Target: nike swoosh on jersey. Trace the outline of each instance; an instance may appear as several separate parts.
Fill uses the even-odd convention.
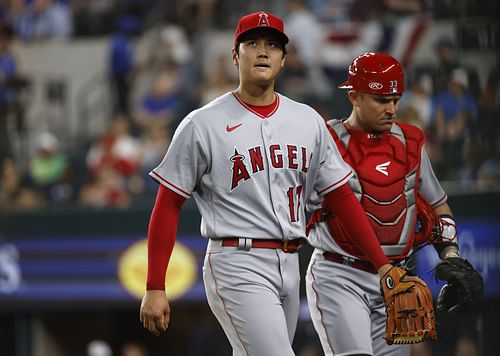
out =
[[[233,131],[242,125],[241,123],[233,126],[226,125],[228,126],[226,126],[226,130],[227,132],[231,132]]]

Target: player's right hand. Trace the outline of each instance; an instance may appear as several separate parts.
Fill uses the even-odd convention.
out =
[[[140,320],[145,328],[152,333],[158,336],[160,333],[165,332],[168,327],[170,316],[170,307],[164,290],[151,290],[146,292],[142,300],[140,311]]]

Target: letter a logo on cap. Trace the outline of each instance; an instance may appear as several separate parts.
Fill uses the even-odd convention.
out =
[[[268,14],[263,12],[259,14],[259,21],[258,26],[263,26],[268,27],[270,26],[268,16]]]

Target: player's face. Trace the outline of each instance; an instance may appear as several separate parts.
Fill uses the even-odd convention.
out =
[[[386,131],[390,130],[396,118],[396,114],[399,106],[401,95],[375,95],[353,91],[349,91],[349,98],[355,109],[356,113],[357,123],[361,129],[369,131]]]
[[[240,77],[240,81],[243,83],[247,82],[259,85],[269,85],[273,83],[276,77],[283,66],[285,61],[282,46],[277,37],[270,33],[262,32],[258,32],[249,35],[240,43],[238,52],[233,49],[233,62],[238,66]]]

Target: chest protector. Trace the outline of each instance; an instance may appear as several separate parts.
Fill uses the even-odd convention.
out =
[[[417,211],[416,203],[421,159],[421,150],[424,143],[424,133],[417,127],[402,123],[394,124],[389,132],[375,134],[360,130],[347,130],[341,120],[330,120],[328,124],[333,137],[344,160],[353,168],[354,174],[349,181],[349,185],[362,205],[385,254],[393,259],[405,258],[415,241],[415,226]],[[330,233],[338,245],[347,252],[362,259],[367,259],[363,254],[350,240],[337,217],[331,216],[327,221]]]

